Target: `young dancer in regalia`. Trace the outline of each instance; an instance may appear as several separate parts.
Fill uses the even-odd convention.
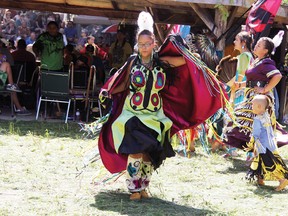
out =
[[[105,103],[105,98],[111,98],[113,102],[111,111],[108,121],[104,124],[99,137],[99,149],[102,161],[106,168],[112,173],[127,171],[126,180],[128,190],[131,192],[130,199],[135,200],[149,197],[147,190],[153,171],[158,168],[167,157],[171,157],[175,155],[170,142],[170,137],[178,131],[195,126],[203,122],[223,106],[225,97],[222,97],[223,88],[214,75],[203,63],[188,50],[183,39],[179,36],[169,36],[157,52],[155,49],[156,43],[153,31],[153,20],[150,14],[146,12],[141,12],[138,19],[139,28],[137,38],[138,54],[130,57],[121,69],[114,74],[103,87],[100,94],[100,100]]]

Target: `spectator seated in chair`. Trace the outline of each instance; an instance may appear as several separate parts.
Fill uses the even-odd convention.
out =
[[[17,62],[26,63],[25,74],[26,74],[25,81],[27,81],[29,83],[32,77],[32,75],[36,67],[36,60],[34,55],[30,52],[26,50],[27,45],[24,39],[20,39],[17,44],[17,48],[13,53],[12,51],[12,56],[14,60],[15,64]]]
[[[1,79],[0,78],[1,82],[0,85],[4,86],[5,82],[6,82],[6,78],[8,79],[8,83],[6,86],[6,90],[8,91],[12,91],[11,96],[12,102],[13,102],[16,114],[21,115],[30,115],[31,113],[25,107],[21,106],[17,96],[17,92],[21,92],[21,91],[17,85],[18,84],[14,84],[12,75],[12,71],[9,63],[7,61],[6,63],[6,58],[4,55],[0,54],[0,73],[1,77],[5,77],[2,75],[6,74],[5,78]]]
[[[86,55],[80,55],[77,59],[75,65],[75,69],[85,70],[86,69],[88,71],[91,65],[91,57],[90,57]]]
[[[77,60],[77,57],[74,52],[74,46],[71,44],[67,44],[64,49],[64,57],[63,62],[64,66],[64,70],[67,71],[71,62],[73,62],[75,64]]]
[[[92,61],[91,65],[94,65],[96,68],[96,74],[97,84],[101,84],[103,85],[105,80],[105,76],[104,67],[103,63],[100,57],[96,55],[92,54],[94,53],[94,47],[91,45],[87,45],[86,48],[86,53],[90,56],[92,57]]]

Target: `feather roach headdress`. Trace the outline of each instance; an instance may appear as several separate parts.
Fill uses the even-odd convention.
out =
[[[280,46],[280,45],[282,42],[284,34],[284,32],[285,31],[281,30],[277,33],[278,34],[274,36],[272,40],[274,44],[274,48],[272,52],[272,55],[274,55],[277,47]]]
[[[152,17],[150,13],[148,12],[142,11],[139,15],[137,22],[139,30],[137,31],[140,32],[144,30],[148,30],[153,33],[154,33],[153,26],[154,22]]]

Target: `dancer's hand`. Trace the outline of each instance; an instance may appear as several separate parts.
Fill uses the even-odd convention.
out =
[[[241,88],[241,82],[234,82],[233,87],[234,90],[237,90]]]
[[[108,98],[109,96],[109,94],[107,90],[106,89],[102,89],[99,95],[100,97],[100,94],[103,98],[104,97]]]
[[[104,103],[107,98],[111,98],[111,94],[110,96],[108,92],[106,89],[102,89],[100,93],[99,94],[99,99],[101,103]]]

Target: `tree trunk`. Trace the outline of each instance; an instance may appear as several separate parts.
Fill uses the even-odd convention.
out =
[[[215,8],[215,23],[217,27],[215,30],[215,36],[216,34],[218,38],[225,32],[227,25],[227,19],[223,17],[219,8]],[[222,37],[218,42],[216,45],[216,49],[223,52],[223,51],[225,48],[225,37]]]

